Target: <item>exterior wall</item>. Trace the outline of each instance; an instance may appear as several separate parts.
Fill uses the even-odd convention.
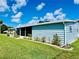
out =
[[[53,35],[58,34],[58,36],[60,37],[62,46],[63,45],[69,44],[75,41],[76,39],[79,38],[79,22],[67,22],[63,24],[63,23],[53,23],[54,24],[38,25],[38,26],[32,26],[32,29],[31,30],[32,30],[32,37],[34,39],[37,38],[37,37],[41,39],[42,37],[46,37],[46,42],[50,42],[51,44],[52,40],[53,40]],[[21,28],[18,29],[18,33],[19,35],[22,35],[23,32],[23,35],[25,35],[26,36],[27,33],[27,30],[26,30],[27,28],[25,27],[25,29],[22,30]],[[70,27],[71,27],[71,28]],[[24,31],[25,30],[25,31]],[[24,34],[25,33],[25,34]]]
[[[64,27],[63,23],[60,23],[56,24],[50,24],[37,26],[33,26],[32,29],[32,38],[34,39],[38,37],[40,38],[44,37],[48,38],[46,40],[47,42],[51,42],[53,39],[53,35],[58,34],[58,36],[59,36],[61,40],[61,44],[64,44]]]
[[[77,37],[77,27],[76,23],[71,23],[73,22],[69,23],[65,23],[65,44],[69,44],[75,41]],[[70,27],[71,27],[71,28],[70,29]]]
[[[76,23],[77,29],[77,38],[79,38],[79,22]]]

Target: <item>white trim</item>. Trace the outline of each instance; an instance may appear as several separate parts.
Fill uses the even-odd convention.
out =
[[[21,27],[20,29],[20,37],[21,35]]]
[[[18,28],[25,27],[36,26],[40,25],[51,24],[59,23],[70,22],[76,22],[72,20],[59,20],[61,21],[56,21],[48,22],[40,23],[28,24],[23,25],[20,27]]]
[[[25,37],[26,35],[26,27],[25,29]]]

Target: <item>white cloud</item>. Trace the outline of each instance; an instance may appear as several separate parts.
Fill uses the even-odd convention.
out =
[[[42,17],[40,17],[40,21],[44,21],[44,18]]]
[[[17,6],[13,4],[12,9],[13,12],[16,13],[17,13]]]
[[[9,10],[9,6],[7,4],[7,0],[0,0],[0,12],[6,12],[4,11]]]
[[[79,0],[74,0],[75,5],[76,4],[79,4]]]
[[[62,12],[62,8],[58,9],[54,12],[54,15],[57,15],[62,14],[61,10]]]
[[[66,15],[66,14],[62,12],[62,8],[57,9],[56,12],[55,10],[53,14],[52,12],[50,13],[46,13],[46,14],[43,19],[49,21],[62,20],[64,20]]]
[[[31,21],[28,22],[28,24],[32,24],[37,23],[39,22],[38,17],[34,16],[36,17],[33,17]]]
[[[45,22],[46,21],[49,21],[56,20],[53,14],[54,13],[47,13],[44,17]]]
[[[32,20],[28,22],[28,24],[32,24],[40,22],[37,20],[33,20],[32,18]]]
[[[23,13],[22,12],[18,12],[17,14],[12,16],[12,20],[10,21],[14,22],[19,23],[21,16],[22,18]]]
[[[26,6],[26,5],[28,1],[29,0],[15,0],[16,4],[13,4],[12,9],[13,12],[16,13],[17,13],[17,9],[19,9],[24,6]]]
[[[43,8],[45,5],[46,4],[42,2],[42,3],[37,6],[36,8],[39,12],[42,8],[43,10]]]
[[[31,19],[38,20],[38,17],[36,16],[35,17],[31,17],[33,18]]]
[[[18,7],[19,8],[23,7],[21,6],[26,6],[26,0],[15,0]]]
[[[21,24],[18,24],[15,28],[21,27]]]
[[[57,16],[56,19],[57,20],[64,20],[66,15],[67,14],[61,14]]]
[[[56,19],[53,14],[54,13],[45,13],[47,14],[43,17],[33,17],[31,21],[27,22],[31,24],[38,23],[40,21],[51,21],[56,20]]]
[[[54,21],[61,20],[65,20],[66,14],[62,12],[62,8],[57,9],[54,13],[50,12],[46,13],[47,14],[43,17],[32,17],[34,18],[30,21],[28,22],[33,24],[35,23],[38,23],[40,21]]]
[[[54,13],[54,15],[56,15],[56,17],[55,17],[57,21],[58,20],[64,20],[66,15],[66,14],[62,12],[62,8],[57,9]]]

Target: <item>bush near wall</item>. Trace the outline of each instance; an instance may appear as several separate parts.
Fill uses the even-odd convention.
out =
[[[46,42],[46,37],[42,37],[41,40],[41,42],[44,42],[42,43]]]
[[[52,44],[60,46],[60,38],[56,33],[54,36],[53,34],[53,39]]]

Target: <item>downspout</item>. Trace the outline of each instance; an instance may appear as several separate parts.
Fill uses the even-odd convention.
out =
[[[26,36],[26,26],[25,28],[25,38]]]
[[[64,47],[66,44],[66,32],[65,27],[65,23],[63,21],[64,29]]]
[[[20,29],[20,37],[21,35],[21,27]]]

